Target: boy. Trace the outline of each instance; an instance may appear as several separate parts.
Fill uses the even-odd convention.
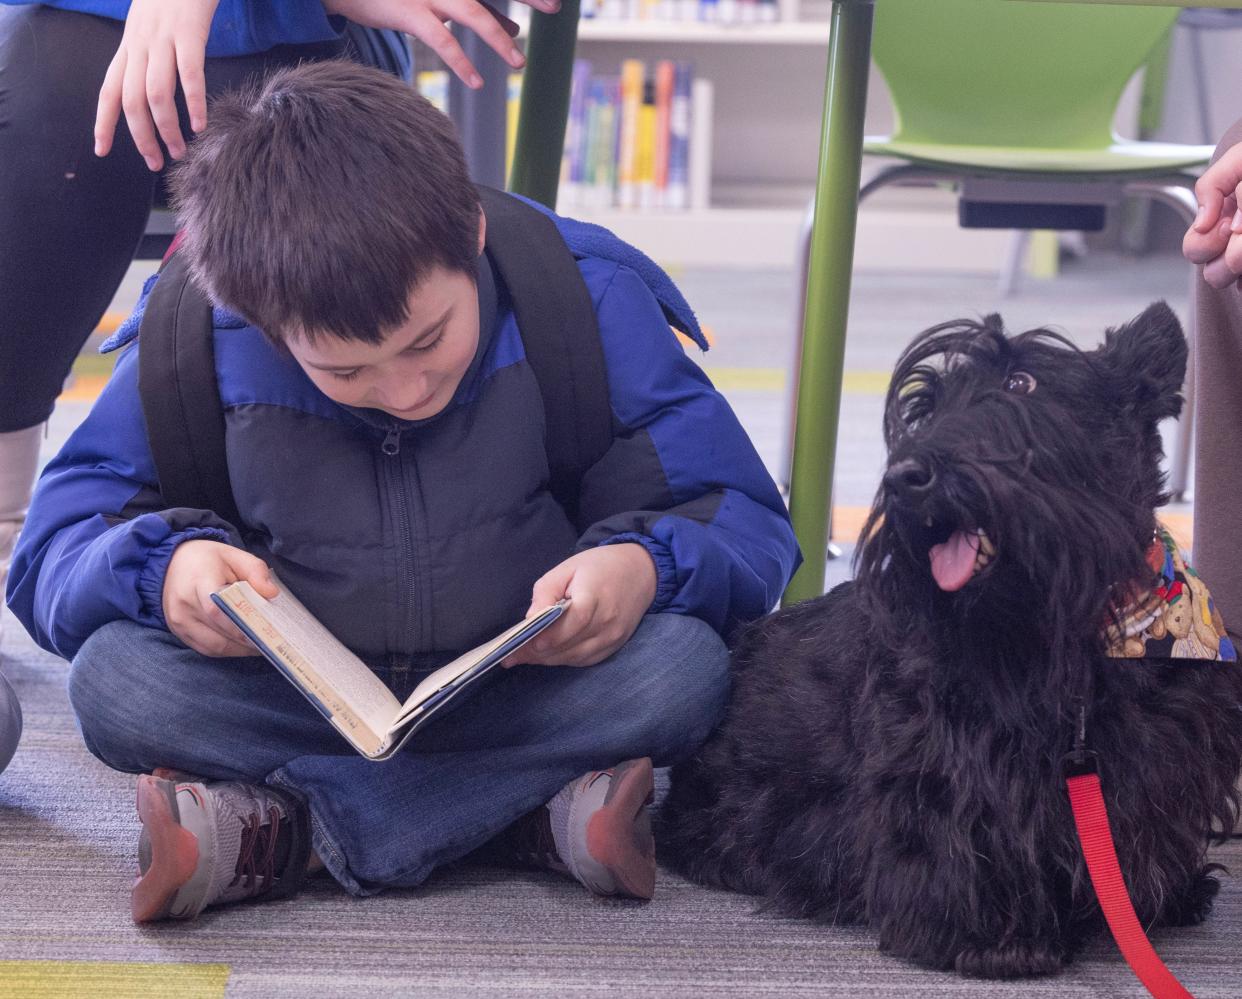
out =
[[[228,472],[241,523],[161,501],[138,398],[136,347],[125,352],[95,409],[43,475],[14,562],[8,601],[41,646],[73,659],[68,688],[87,748],[108,765],[139,777],[140,873],[132,899],[135,919],[192,918],[208,905],[285,895],[320,864],[355,895],[421,883],[432,870],[495,839],[573,876],[596,893],[651,897],[656,868],[645,804],[651,792],[651,760],[664,765],[693,752],[721,715],[727,693],[727,653],[719,634],[771,608],[797,563],[797,550],[780,497],[729,408],[675,342],[651,286],[604,254],[638,255],[598,229],[578,266],[597,315],[613,415],[611,447],[583,476],[573,517],[550,495],[541,398],[504,288],[483,251],[487,222],[448,121],[396,80],[342,63],[320,63],[280,71],[252,92],[220,100],[174,179],[186,255],[201,287],[244,321],[218,311],[214,339],[218,388],[225,413]],[[212,606],[209,593],[240,578],[273,595],[269,568],[403,699],[424,672],[561,596],[572,598],[565,616],[517,655],[511,668],[383,765],[360,758]]]

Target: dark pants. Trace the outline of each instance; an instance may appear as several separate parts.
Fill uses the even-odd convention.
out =
[[[1218,291],[1207,284],[1200,274],[1196,282],[1197,335],[1195,368],[1196,386],[1196,464],[1194,502],[1194,558],[1197,569],[1210,584],[1214,599],[1230,630],[1242,630],[1242,424],[1242,290],[1237,283]],[[1242,120],[1227,131],[1217,150],[1216,157],[1242,140]]]
[[[123,35],[123,22],[35,5],[0,6],[0,434],[25,429],[47,420],[76,355],[109,304],[138,246],[159,182],[134,147],[122,115],[111,154],[101,159],[93,154],[93,128],[100,85]],[[383,61],[384,46],[340,42],[280,47],[258,55],[206,60],[206,88],[210,97],[264,72],[304,60],[344,56],[372,64]],[[398,72],[406,69],[389,60],[382,68]],[[178,92],[178,107],[186,124],[184,105]]]

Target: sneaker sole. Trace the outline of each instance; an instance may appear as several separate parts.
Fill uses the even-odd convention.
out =
[[[605,802],[589,819],[586,831],[587,850],[593,859],[607,869],[618,889],[616,893],[639,899],[651,899],[654,895],[656,876],[655,848],[647,806],[654,800],[654,779],[652,761],[646,757],[625,762],[615,767]]]
[[[176,784],[150,775],[139,776],[137,795],[137,811],[149,838],[151,857],[150,867],[135,882],[131,896],[131,909],[133,920],[139,923],[163,919],[169,915],[176,892],[194,875],[198,860],[198,842],[194,835],[180,825],[180,816],[176,801]]]

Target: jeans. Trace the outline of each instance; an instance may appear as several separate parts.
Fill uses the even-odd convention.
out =
[[[292,791],[310,807],[314,848],[334,878],[352,894],[367,895],[388,887],[418,885],[437,867],[462,857],[547,800],[577,775],[645,755],[661,767],[685,758],[702,744],[723,714],[729,689],[727,649],[719,636],[704,622],[676,614],[648,614],[627,644],[607,660],[588,668],[525,665],[493,672],[491,682],[467,697],[466,702],[418,733],[389,761],[376,763],[359,756],[288,680],[262,658],[209,659],[185,647],[171,634],[125,621],[112,622],[90,637],[72,663],[68,690],[87,748],[111,768],[145,773],[161,765],[209,778],[265,783]]]

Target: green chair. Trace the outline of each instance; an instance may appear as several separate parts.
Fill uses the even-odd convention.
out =
[[[1118,205],[1129,194],[1168,203],[1189,224],[1196,212],[1193,172],[1207,163],[1213,147],[1122,140],[1113,134],[1112,121],[1125,86],[1171,29],[1179,11],[1160,7],[1081,6],[989,0],[881,0],[875,5],[872,55],[890,90],[896,122],[892,135],[866,139],[864,152],[902,161],[884,168],[860,188],[859,201],[888,185],[952,186],[962,199],[963,215],[968,221],[1003,228],[1087,228],[1082,218]],[[1171,490],[1184,493],[1188,477],[1191,419],[1185,419],[1172,462]],[[805,287],[810,259],[810,225],[804,228],[800,257]]]

